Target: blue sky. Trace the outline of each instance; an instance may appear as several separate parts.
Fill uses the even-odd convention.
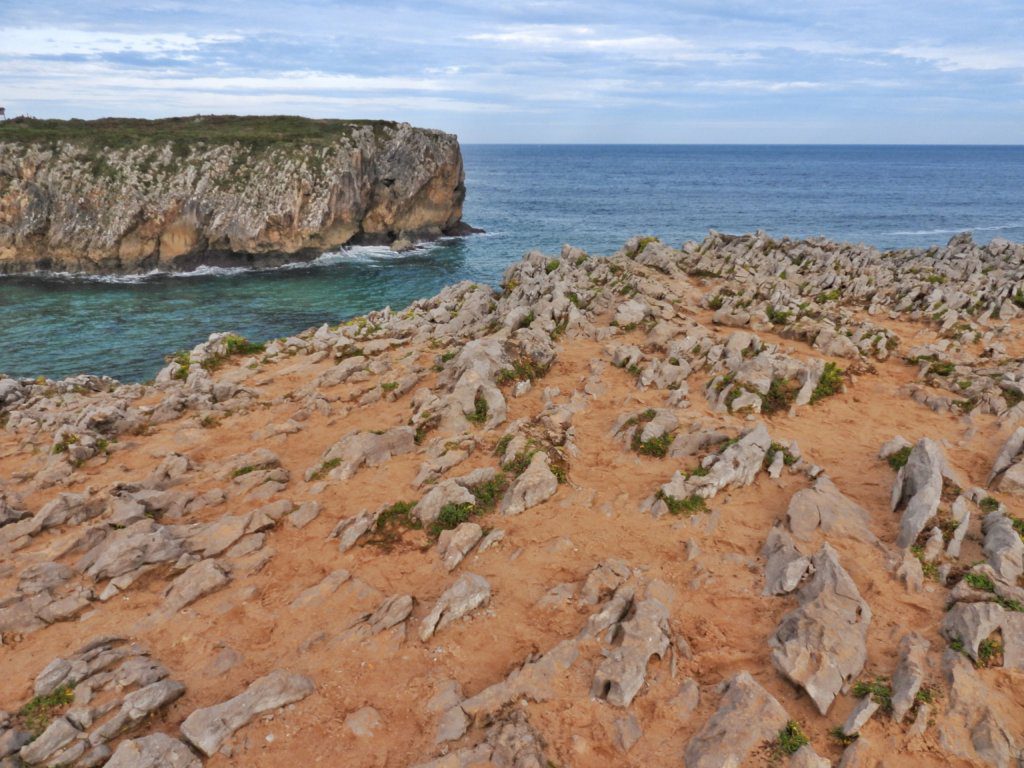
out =
[[[132,1],[4,0],[0,2],[0,100],[9,113],[43,117],[156,116],[202,113],[290,114],[395,119],[456,132],[464,142],[851,143],[1024,143],[1024,0],[929,1],[645,2],[534,0],[503,2],[448,0],[400,3],[240,0],[136,0]]]

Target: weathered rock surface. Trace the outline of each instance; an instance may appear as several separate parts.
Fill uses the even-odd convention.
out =
[[[872,614],[853,581],[840,564],[837,555],[830,545],[826,544],[812,559],[814,574],[798,592],[799,607],[785,615],[769,643],[772,649],[772,663],[792,682],[804,688],[822,714],[826,714],[840,689],[860,673],[866,660],[866,637]]]
[[[304,676],[277,670],[250,684],[244,692],[233,698],[213,706],[193,711],[181,725],[181,732],[189,742],[208,756],[215,754],[225,740],[260,714],[304,699],[315,691],[313,681]]]
[[[262,122],[272,132],[274,119],[295,123],[300,118],[255,118],[193,117],[148,123],[147,138],[136,147],[104,147],[102,124],[96,124],[94,141],[43,139],[1,144],[0,154],[9,161],[0,169],[0,207],[10,212],[0,225],[0,274],[42,269],[101,273],[183,269],[202,264],[233,266],[290,262],[351,241],[390,241],[460,232],[464,185],[461,153],[455,136],[396,123],[346,123],[342,121],[307,121],[294,138],[263,145],[256,142],[217,140],[218,131]],[[173,150],[176,127],[207,121],[203,144],[192,143],[181,158]],[[110,168],[106,176],[93,169]]]
[[[491,595],[490,585],[484,577],[470,573],[465,573],[440,596],[428,615],[421,621],[420,638],[425,642],[436,632],[480,607],[487,604]]]
[[[685,750],[684,761],[685,768],[720,768],[745,765],[752,752],[764,742],[774,740],[788,721],[788,716],[777,700],[755,681],[749,673],[742,672],[723,683],[723,695],[717,710],[698,732],[691,738]]]

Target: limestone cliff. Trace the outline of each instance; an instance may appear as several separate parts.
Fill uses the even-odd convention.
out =
[[[299,118],[192,117],[167,120],[11,121],[0,126],[0,273],[52,270],[97,273],[116,273],[189,269],[201,264],[230,265],[272,264],[309,258],[326,249],[353,242],[388,242],[460,233],[465,188],[461,152],[455,135],[389,122],[303,120]]]

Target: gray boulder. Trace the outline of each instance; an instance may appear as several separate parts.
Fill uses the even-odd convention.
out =
[[[165,734],[157,732],[144,737],[122,741],[104,768],[202,768],[202,762],[184,743]]]
[[[765,742],[775,740],[790,719],[781,704],[746,672],[740,672],[723,684],[723,695],[717,710],[687,744],[684,755],[684,765],[688,768],[731,768],[746,765],[754,752]]]
[[[304,699],[315,691],[314,683],[310,678],[279,669],[251,683],[243,693],[217,705],[196,710],[189,715],[181,725],[181,731],[186,740],[208,756],[214,755],[226,739],[260,714]]]
[[[440,596],[428,615],[421,622],[420,639],[425,642],[439,630],[487,603],[491,594],[489,582],[483,577],[472,573],[465,573]]]
[[[862,671],[866,658],[866,637],[872,614],[853,581],[840,564],[837,553],[826,543],[812,559],[813,577],[798,591],[799,606],[784,616],[778,628],[769,640],[773,664],[793,683],[804,688],[822,714],[826,714],[839,691]]]
[[[765,585],[763,595],[781,595],[790,593],[797,588],[810,566],[811,560],[796,549],[790,536],[781,527],[773,527],[761,551],[761,555],[766,559],[765,572]]]
[[[671,637],[668,623],[669,613],[665,605],[657,599],[649,598],[638,603],[631,617],[621,622],[616,633],[618,644],[608,652],[595,673],[591,688],[591,696],[603,699],[616,706],[627,708],[644,684],[647,665],[652,656],[663,658],[671,643]]]
[[[516,515],[541,503],[552,497],[558,490],[558,479],[551,470],[549,456],[543,451],[538,451],[533,456],[528,467],[513,483],[502,499],[499,509],[502,515]]]

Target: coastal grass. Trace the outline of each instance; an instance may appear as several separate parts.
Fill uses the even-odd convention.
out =
[[[53,718],[64,710],[74,699],[73,685],[63,685],[48,695],[36,696],[23,706],[18,713],[26,729],[34,739],[43,733]]]
[[[315,119],[293,116],[195,115],[152,120],[131,118],[105,118],[94,120],[63,120],[20,117],[0,122],[0,142],[52,145],[63,142],[93,149],[125,149],[171,143],[177,154],[186,154],[190,146],[240,144],[261,150],[282,144],[299,144],[322,147],[352,135],[356,129],[370,127],[378,137],[388,130],[397,128],[398,124],[392,121]]]

